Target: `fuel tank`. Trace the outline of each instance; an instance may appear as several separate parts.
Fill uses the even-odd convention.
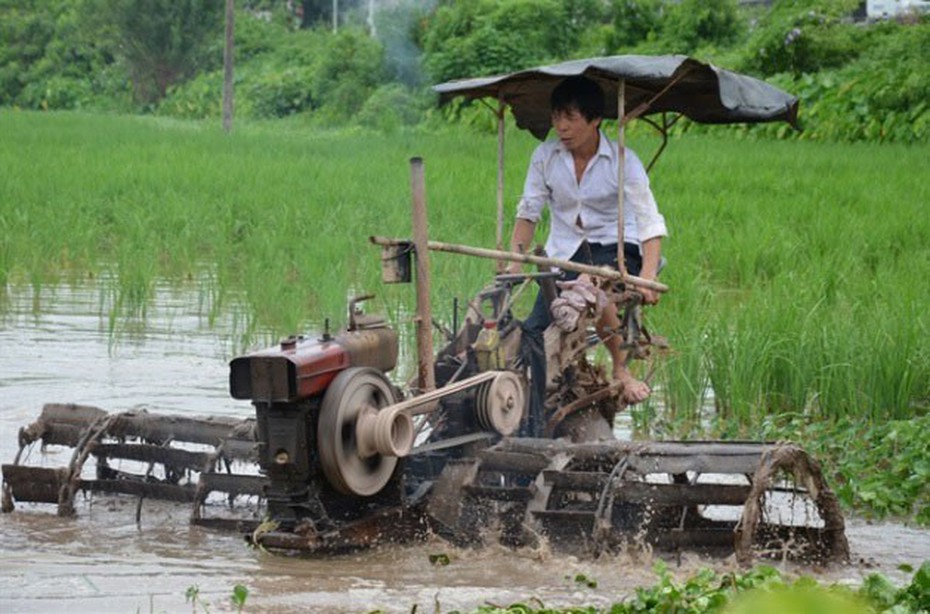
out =
[[[353,366],[368,366],[387,372],[395,368],[398,354],[398,341],[396,332],[388,326],[368,326],[332,336],[326,335],[313,339],[302,336],[289,337],[277,345],[233,359],[230,364],[230,393],[233,398],[257,402],[290,403],[322,394],[340,371]]]

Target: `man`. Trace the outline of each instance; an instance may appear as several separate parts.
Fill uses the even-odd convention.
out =
[[[550,101],[553,127],[558,138],[540,144],[532,156],[511,239],[511,251],[524,251],[532,243],[536,225],[545,207],[550,208],[550,229],[545,249],[549,257],[588,264],[617,266],[618,148],[600,129],[604,108],[604,96],[599,84],[585,77],[568,77],[553,90]],[[667,234],[664,218],[658,211],[644,167],[632,150],[626,147],[624,173],[624,253],[627,272],[654,281],[661,257],[661,238]],[[532,380],[530,434],[538,430],[545,396],[546,367],[543,346],[543,333],[551,321],[548,305],[540,292],[530,317],[524,323],[524,356],[529,360]],[[652,389],[629,372],[619,336],[609,334],[620,325],[615,305],[611,304],[602,313],[596,326],[613,360],[613,380],[623,383],[622,394],[627,403],[638,403],[648,398]],[[649,289],[639,289],[647,304],[657,304],[659,294]],[[511,273],[520,271],[519,262],[510,266]],[[575,279],[578,274],[564,273],[566,279]]]

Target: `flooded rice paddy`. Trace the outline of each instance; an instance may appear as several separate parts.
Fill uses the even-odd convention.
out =
[[[277,556],[248,548],[240,536],[189,527],[187,505],[145,501],[138,526],[135,521],[135,500],[99,497],[90,502],[80,498],[77,518],[57,518],[51,505],[19,505],[14,513],[0,515],[0,612],[171,612],[192,610],[184,594],[196,585],[199,601],[212,612],[235,611],[229,597],[238,583],[249,588],[246,612],[364,612],[376,609],[388,612],[471,610],[485,603],[505,604],[537,600],[551,606],[609,604],[629,596],[636,586],[653,584],[652,561],[644,554],[609,556],[593,561],[562,557],[545,550],[515,552],[497,547],[480,550],[458,550],[440,541],[330,557],[305,558]],[[0,461],[10,463],[16,454],[18,428],[35,420],[45,402],[71,402],[95,405],[112,412],[145,407],[151,412],[251,416],[251,405],[229,398],[227,364],[235,350],[235,322],[221,320],[208,327],[197,291],[159,286],[144,323],[114,339],[110,334],[100,287],[49,288],[36,295],[31,291],[9,290],[6,314],[0,322]],[[812,574],[823,581],[855,581],[874,570],[903,580],[898,564],[918,565],[930,557],[930,532],[890,523],[876,524],[847,520],[853,564],[824,569],[790,567],[791,572]],[[712,560],[686,555],[672,567],[684,577],[705,565],[727,570],[735,566],[731,560]],[[47,465],[67,464],[71,451],[48,451]],[[432,566],[430,554],[449,554],[449,566]],[[596,589],[574,581],[578,573],[597,581]]]

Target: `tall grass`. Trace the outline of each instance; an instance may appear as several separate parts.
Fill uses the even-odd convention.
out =
[[[494,247],[495,136],[453,127],[383,135],[359,132],[314,132],[296,120],[271,124],[242,124],[228,137],[215,126],[150,118],[28,113],[0,110],[0,293],[10,286],[79,283],[88,276],[113,279],[112,326],[127,318],[142,319],[156,278],[199,287],[212,314],[241,304],[244,343],[319,326],[326,317],[342,325],[347,295],[378,292],[374,310],[404,318],[413,297],[410,286],[381,286],[378,251],[367,243],[368,235],[410,236],[409,156],[425,157],[431,238]],[[669,337],[673,350],[660,367],[658,383],[667,418],[689,427],[698,424],[712,399],[717,428],[750,436],[770,412],[796,412],[829,419],[852,415],[874,420],[912,415],[930,399],[930,351],[927,347],[930,297],[930,192],[926,180],[927,147],[837,145],[736,140],[712,135],[689,135],[672,143],[653,173],[653,186],[673,233],[664,246],[670,263],[662,278],[673,290],[647,315],[651,330]],[[434,315],[450,324],[452,297],[467,298],[490,278],[491,262],[433,253]],[[509,226],[534,140],[515,129],[507,134],[506,194]],[[638,135],[633,144],[646,159],[656,143]]]
[[[714,392],[717,416],[751,429],[766,412],[792,410],[834,418],[849,414],[879,419],[907,416],[930,395],[926,304],[930,294],[930,221],[926,209],[930,196],[923,169],[928,148],[821,145],[790,143],[735,143],[711,138],[674,145],[688,151],[669,157],[655,180],[667,214],[677,232],[667,246],[673,263],[664,279],[676,290],[654,318],[672,323],[694,319],[694,308],[703,320],[705,338],[679,350],[700,354],[706,377]],[[696,283],[711,295],[701,306],[675,301],[678,291]],[[672,377],[667,384],[673,391],[683,385]],[[686,358],[696,365],[698,356]]]

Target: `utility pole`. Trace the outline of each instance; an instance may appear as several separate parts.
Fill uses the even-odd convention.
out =
[[[332,0],[332,23],[333,33],[337,33],[338,29],[338,0]]]
[[[223,129],[226,134],[230,133],[232,128],[233,112],[233,62],[234,40],[234,0],[226,0],[225,17],[224,74],[223,97]]]

